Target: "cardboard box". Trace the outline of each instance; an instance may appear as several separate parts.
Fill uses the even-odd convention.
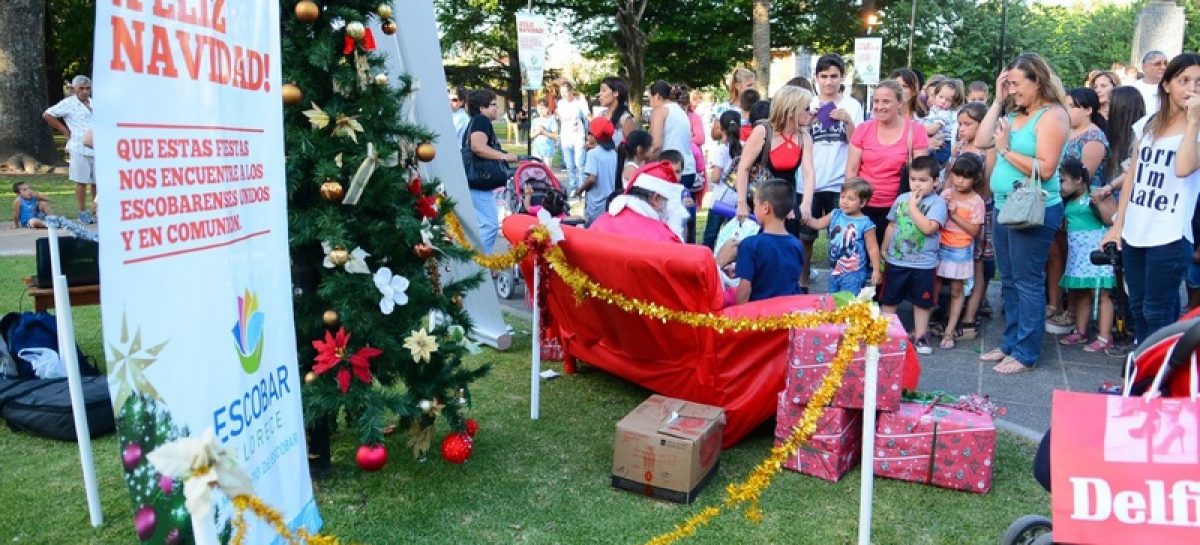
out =
[[[653,395],[617,423],[612,474],[612,485],[617,488],[679,503],[692,503],[718,468],[725,417],[723,408]]]
[[[786,381],[785,393],[795,402],[806,404],[818,390],[835,355],[845,326],[829,324],[811,329],[795,329],[790,332],[787,360],[789,366]],[[879,372],[877,386],[877,409],[881,411],[894,411],[899,407],[908,339],[907,333],[897,316],[891,314],[887,340],[880,347]],[[843,376],[842,384],[830,404],[835,407],[861,409],[864,404],[865,347],[860,347]]]
[[[978,493],[987,493],[991,485],[995,445],[995,430],[992,417],[949,407],[916,403],[902,402],[898,411],[879,414],[875,447],[875,473],[880,476]]]

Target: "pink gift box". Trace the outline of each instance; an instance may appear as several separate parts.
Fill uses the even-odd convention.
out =
[[[836,482],[859,462],[862,442],[862,414],[860,410],[827,407],[817,422],[817,430],[807,443],[801,446],[797,453],[786,460],[784,464],[785,468],[832,482]],[[776,429],[776,445],[782,444],[802,416],[805,406],[792,403],[787,397],[785,392],[781,392],[778,401]]]
[[[819,388],[834,357],[845,325],[824,325],[813,329],[795,329],[790,332],[787,361],[789,366],[786,381],[785,393],[795,402],[807,403]],[[895,315],[891,315],[887,341],[879,347],[880,353],[877,399],[877,409],[883,411],[896,410],[899,406],[901,394],[901,384],[908,340],[904,327]],[[861,409],[864,405],[865,345],[858,350],[843,376],[842,383],[830,404],[835,407]]]
[[[902,402],[898,411],[879,414],[875,447],[875,472],[880,476],[984,494],[990,489],[995,443],[995,429],[991,416],[936,405]]]

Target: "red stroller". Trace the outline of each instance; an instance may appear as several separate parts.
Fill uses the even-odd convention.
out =
[[[1132,396],[1139,396],[1155,388],[1165,397],[1190,397],[1193,369],[1188,364],[1200,348],[1200,309],[1196,309],[1186,315],[1177,322],[1154,333],[1142,342],[1127,358],[1123,388]],[[1001,545],[1049,545],[1053,543],[1050,519],[1039,515],[1028,515],[1019,518],[1010,525],[1000,540]],[[1050,432],[1047,432],[1040,445],[1034,463],[1034,475],[1043,486],[1050,491]],[[1163,376],[1159,376],[1163,365],[1169,366]],[[1155,383],[1156,377],[1161,378],[1161,383]]]

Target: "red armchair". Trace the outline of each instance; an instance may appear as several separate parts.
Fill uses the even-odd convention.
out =
[[[723,447],[730,448],[775,413],[777,393],[785,387],[787,331],[730,333],[672,323],[623,311],[602,301],[586,298],[578,303],[572,291],[557,276],[551,275],[548,310],[560,332],[564,353],[663,395],[723,407],[727,417]],[[569,262],[603,285],[629,297],[657,303],[676,310],[714,313],[732,317],[776,315],[802,308],[816,309],[829,299],[812,296],[781,297],[722,309],[722,293],[712,252],[702,246],[651,242],[564,226],[566,240],[560,244]],[[513,244],[523,239],[536,218],[514,214],[503,221],[503,234]],[[531,283],[527,260],[525,279]]]

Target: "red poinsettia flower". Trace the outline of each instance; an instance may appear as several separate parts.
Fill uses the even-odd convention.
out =
[[[424,196],[420,177],[414,177],[409,186],[409,190],[416,200],[416,207],[418,215],[422,218],[427,218],[431,219],[437,217],[437,210],[436,206],[437,200],[437,196]]]
[[[335,335],[326,330],[325,339],[312,341],[313,347],[318,351],[314,361],[313,373],[319,375],[338,367],[336,379],[343,394],[347,393],[350,385],[351,374],[362,382],[369,384],[373,380],[369,367],[369,360],[383,353],[380,349],[369,347],[361,348],[347,358],[345,352],[351,336],[342,327]],[[349,366],[338,366],[343,360],[348,362]]]

